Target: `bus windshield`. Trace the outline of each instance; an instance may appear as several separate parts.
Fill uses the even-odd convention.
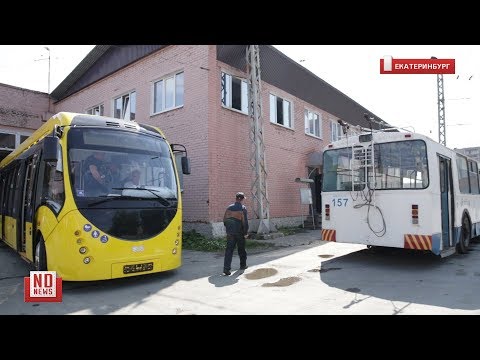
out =
[[[117,129],[81,128],[71,128],[68,134],[68,153],[69,169],[71,176],[72,190],[75,200],[88,199],[90,200],[109,197],[144,199],[160,199],[177,200],[177,185],[173,163],[168,145],[163,138],[155,136]]]
[[[426,144],[421,140],[405,141],[374,144],[374,166],[367,166],[372,162],[364,159],[352,161],[352,154],[372,154],[368,151],[357,151],[363,147],[355,147],[353,153],[351,147],[347,148],[328,150],[324,152],[324,168],[323,191],[352,191],[352,178],[354,185],[354,190],[363,190],[365,186],[365,177],[370,188],[378,190],[387,189],[423,189],[429,186]]]

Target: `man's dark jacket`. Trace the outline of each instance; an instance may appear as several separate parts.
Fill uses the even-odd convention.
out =
[[[239,202],[236,202],[228,207],[225,212],[223,221],[226,228],[226,233],[230,235],[234,234],[241,235],[247,235],[249,226],[246,207]]]

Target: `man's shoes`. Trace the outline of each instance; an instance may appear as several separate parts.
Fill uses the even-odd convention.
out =
[[[244,270],[248,268],[248,265],[243,265],[245,266],[240,266],[240,270]]]
[[[231,272],[228,270],[224,270],[223,273],[226,277],[227,276],[231,275]]]

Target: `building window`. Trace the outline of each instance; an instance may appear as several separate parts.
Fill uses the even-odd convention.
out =
[[[270,94],[270,121],[273,123],[279,124],[292,129],[292,114],[291,116],[292,111],[290,102],[277,96]]]
[[[4,158],[10,153],[16,149],[19,145],[29,137],[29,134],[24,132],[17,132],[5,129],[0,129],[0,161]]]
[[[305,110],[305,133],[308,134],[321,138],[322,137],[321,128],[321,116],[318,114],[308,110]]]
[[[184,73],[183,71],[164,78],[153,83],[153,109],[152,113],[154,114],[179,107],[184,105]]]
[[[12,133],[0,130],[0,150],[12,151],[19,146],[22,142],[26,140],[30,135],[25,133],[16,133],[12,132]]]
[[[248,114],[248,84],[246,80],[241,78],[230,75],[222,72],[221,75],[221,99],[222,105],[228,108],[235,109],[245,114]]]
[[[16,146],[16,138],[15,134],[12,134],[0,133],[0,147],[1,149],[10,150],[14,150]]]
[[[103,116],[104,114],[104,106],[105,105],[101,104],[100,105],[93,107],[89,109],[87,109],[86,113],[90,115],[96,115]]]
[[[338,140],[342,138],[343,137],[343,133],[342,126],[336,122],[331,121],[331,141],[333,142]]]
[[[136,92],[134,91],[122,96],[118,98],[114,99],[114,117],[125,120],[135,120],[136,106]]]

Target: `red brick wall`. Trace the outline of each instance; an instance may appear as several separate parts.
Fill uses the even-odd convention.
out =
[[[293,182],[296,177],[307,177],[306,161],[309,153],[319,151],[330,142],[330,119],[336,121],[335,117],[289,94],[262,81],[262,97],[265,151],[265,158],[267,170],[267,188],[270,205],[270,218],[278,218],[299,216],[308,212],[307,206],[300,204],[300,188],[306,185]],[[212,162],[210,184],[212,194],[211,201],[211,221],[221,221],[225,207],[234,200],[234,194],[238,191],[244,191],[247,195],[246,205],[253,217],[251,186],[250,143],[250,120],[248,116],[221,106],[220,97],[220,83],[221,71],[245,78],[246,74],[226,64],[218,62],[216,69],[216,95],[210,98],[210,102],[217,103],[218,114],[216,118],[210,119],[210,132],[216,136],[210,138],[210,157]],[[270,115],[269,96],[270,92],[289,101],[293,106],[293,130],[274,124],[270,123]],[[322,140],[305,134],[304,112],[306,108],[322,115]]]
[[[221,106],[221,71],[246,78],[246,74],[216,60],[216,47],[212,45],[198,46],[176,45],[161,50],[80,91],[55,105],[55,111],[85,112],[87,108],[104,103],[106,116],[112,116],[113,99],[132,90],[137,91],[136,121],[158,126],[163,130],[171,143],[184,143],[191,159],[192,175],[185,176],[184,209],[184,220],[194,224],[208,234],[211,223],[215,223],[221,233],[221,223],[225,207],[234,201],[236,191],[244,191],[247,195],[246,204],[253,218],[251,187],[252,173],[250,163],[250,117]],[[307,176],[306,162],[308,153],[321,150],[330,140],[330,121],[336,118],[264,82],[262,86],[265,152],[268,175],[268,192],[270,203],[270,215],[272,219],[294,217],[308,214],[308,208],[300,203],[300,187],[305,186],[294,182],[294,178]],[[179,70],[184,70],[185,82],[184,107],[151,116],[152,81]],[[269,96],[270,92],[291,101],[293,108],[293,130],[270,123]],[[304,111],[306,107],[322,115],[322,140],[305,134]]]
[[[4,84],[0,84],[0,125],[16,127],[25,129],[31,129],[35,130],[42,125],[42,120],[45,116],[48,109],[48,105],[49,99],[48,94],[21,88]]]
[[[208,103],[209,60],[209,49],[215,49],[215,46],[197,45],[178,45],[170,46],[140,60],[55,104],[55,111],[85,112],[88,108],[104,103],[106,116],[113,116],[113,99],[132,90],[136,90],[136,121],[157,126],[162,129],[170,143],[181,143],[187,147],[188,155],[191,160],[191,175],[184,176],[184,221],[208,222],[209,218],[208,209],[209,191],[208,180],[209,165],[208,160]],[[184,70],[184,107],[151,116],[152,82],[179,70]]]

